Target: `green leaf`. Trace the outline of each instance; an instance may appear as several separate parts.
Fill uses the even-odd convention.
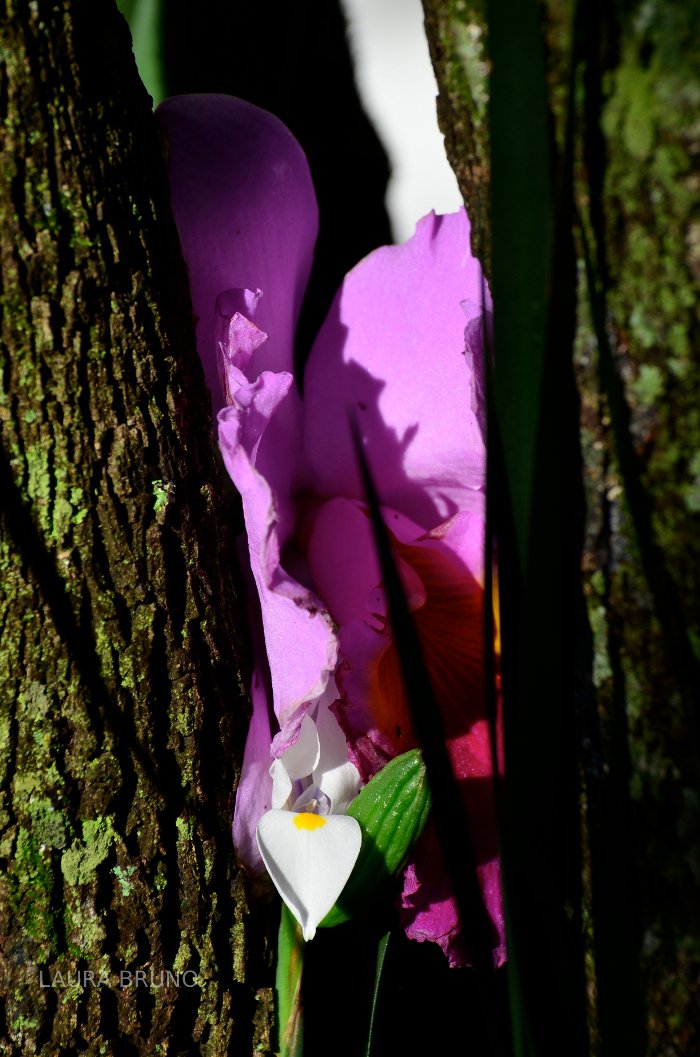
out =
[[[128,22],[132,35],[133,49],[140,77],[153,100],[154,107],[165,97],[162,45],[162,0],[118,0],[118,7]]]
[[[392,932],[388,931],[380,938],[377,949],[377,956],[371,1010],[370,1022],[366,1047],[365,1052],[365,1057],[372,1057],[373,1052],[374,1034],[380,987],[382,979],[388,946]]]
[[[320,924],[324,927],[331,927],[346,921],[362,910],[401,869],[413,844],[422,831],[431,805],[425,767],[419,750],[412,750],[390,761],[360,792],[346,812],[357,820],[362,830],[362,847],[352,874],[336,904]]]
[[[502,458],[511,507],[514,535],[521,573],[526,574],[532,527],[533,501],[538,463],[538,440],[549,321],[548,317],[553,234],[551,164],[543,48],[539,9],[533,0],[513,4],[508,0],[488,0],[489,44],[493,68],[490,80],[491,207],[493,264],[494,324],[496,364],[493,388],[494,412],[502,434]]]
[[[572,233],[575,80],[576,62],[570,61],[562,150],[558,152],[546,96],[550,63],[537,0],[488,0],[489,40],[492,69],[489,115],[492,169],[491,200],[493,241],[494,367],[490,390],[487,491],[489,529],[497,541],[505,756],[505,779],[501,815],[501,855],[505,903],[512,1040],[515,1057],[556,1057],[565,1038],[568,1057],[587,1057],[586,998],[581,911],[580,773],[577,683],[583,662],[580,631],[583,602],[579,568],[583,509],[579,436],[579,410],[573,366],[577,275]],[[579,38],[573,21],[570,39]]]

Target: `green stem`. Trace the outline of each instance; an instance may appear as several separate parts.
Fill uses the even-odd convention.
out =
[[[301,987],[305,946],[300,927],[286,905],[282,903],[282,908],[279,932],[276,977],[276,986],[279,1044],[280,1057],[303,1057],[303,1014],[301,994]]]

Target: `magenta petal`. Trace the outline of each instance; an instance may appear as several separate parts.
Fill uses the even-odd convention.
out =
[[[437,943],[446,955],[451,967],[470,965],[469,936],[462,933],[456,907],[442,853],[433,830],[429,824],[416,847],[413,863],[406,868],[401,903],[401,919],[408,938],[419,942],[428,941]],[[492,955],[494,967],[499,967],[506,961],[505,930],[500,878],[500,864],[497,857],[476,867],[484,903],[491,925]]]
[[[295,529],[296,515],[293,493],[300,474],[300,408],[299,397],[289,372],[263,372],[256,381],[255,361],[266,344],[268,336],[241,312],[241,308],[255,318],[260,302],[260,291],[229,290],[217,298],[217,330],[220,376],[227,404],[237,406],[242,413],[236,416],[241,432],[241,442],[248,457],[269,486],[275,498],[278,540],[283,545]]]
[[[396,754],[392,743],[377,727],[370,708],[373,671],[379,659],[391,642],[390,633],[383,627],[374,627],[364,619],[352,620],[339,630],[341,661],[338,674],[338,684],[341,691],[341,698],[332,708],[348,741],[350,758],[358,770],[365,783]]]
[[[302,705],[317,698],[324,691],[336,660],[337,646],[330,618],[317,597],[290,577],[280,565],[277,513],[272,491],[253,463],[251,453],[262,431],[291,383],[291,377],[265,372],[255,383],[239,390],[240,403],[219,413],[219,441],[226,468],[242,497],[251,566],[260,601],[266,650],[270,669],[275,712],[282,727],[291,722],[287,735],[288,743],[295,739],[303,714]]]
[[[353,411],[365,440],[382,503],[395,508],[429,529],[458,511],[472,508],[474,493],[484,487],[485,455],[479,400],[483,382],[480,331],[483,298],[488,300],[479,263],[471,256],[466,212],[443,216],[429,215],[418,224],[414,237],[403,245],[379,249],[357,265],[347,276],[315,344],[306,370],[304,410],[304,450],[317,494],[361,498],[363,493],[347,425],[348,411]]]
[[[354,500],[347,500],[339,497],[322,504],[307,520],[307,558],[313,582],[335,621],[342,626],[355,619],[369,619],[372,613],[385,611],[385,601],[376,602],[376,591],[382,580],[374,533],[366,506]],[[423,533],[416,523],[388,508],[381,508],[385,523],[396,537],[410,542]],[[409,604],[413,607],[422,603],[422,585],[410,568],[398,557],[397,564]]]
[[[219,442],[226,467],[242,498],[251,568],[260,601],[264,637],[271,678],[274,708],[282,730],[282,738],[276,741],[275,749],[278,754],[295,741],[307,705],[323,693],[336,664],[337,644],[330,617],[318,598],[288,575],[280,563],[279,511],[275,494],[258,467],[258,457],[292,386],[291,374],[265,371],[254,381],[249,382],[239,365],[249,367],[251,346],[246,337],[250,336],[240,319],[234,318],[231,325],[232,342],[227,351],[227,385],[232,403],[219,413]],[[282,447],[276,453],[282,463],[294,450],[278,436]],[[237,343],[242,334],[244,341],[241,347]]]
[[[255,670],[253,677],[251,696],[253,712],[246,742],[240,780],[237,789],[233,825],[233,839],[239,860],[251,874],[263,873],[264,869],[255,834],[257,824],[263,813],[271,808],[272,782],[269,772],[271,735],[267,691],[260,670]]]
[[[373,530],[365,509],[354,501],[336,498],[322,505],[312,516],[307,551],[310,572],[316,589],[326,604],[334,620],[341,626],[351,620],[368,616],[367,603],[370,592],[378,585],[382,578],[377,556]]]
[[[438,526],[427,535],[426,539],[438,540],[453,551],[480,585],[484,583],[485,511],[483,503],[480,510],[462,511]]]
[[[190,95],[170,98],[158,107],[156,114],[167,136],[172,205],[189,274],[193,307],[197,323],[197,341],[215,412],[224,404],[217,366],[215,336],[215,308],[218,295],[232,288],[264,291],[255,320],[256,325],[270,336],[265,348],[257,355],[255,375],[264,370],[291,370],[294,333],[311,264],[318,223],[317,206],[306,159],[294,137],[275,116],[253,105],[225,95]]]

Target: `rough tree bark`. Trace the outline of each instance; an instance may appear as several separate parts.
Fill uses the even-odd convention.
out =
[[[700,628],[697,570],[700,565],[700,419],[698,412],[700,365],[693,353],[699,337],[700,230],[696,211],[700,186],[700,129],[696,118],[700,86],[700,4],[695,0],[600,3],[580,1],[585,20],[577,99],[577,201],[587,226],[601,238],[601,286],[607,299],[607,321],[621,397],[627,409],[622,451],[614,436],[609,394],[602,387],[586,292],[582,285],[576,356],[582,402],[582,445],[586,463],[587,537],[584,572],[594,652],[592,677],[597,711],[585,749],[590,827],[598,830],[597,861],[608,871],[603,883],[606,922],[616,929],[615,911],[637,904],[638,928],[620,941],[627,952],[626,966],[595,965],[598,984],[614,1004],[617,990],[641,965],[641,988],[646,1006],[647,1053],[682,1057],[699,1054],[700,919],[698,912],[700,805],[697,746]],[[449,156],[474,221],[475,250],[488,262],[488,147],[485,114],[488,95],[488,37],[482,0],[424,0],[426,27],[439,86],[438,113]],[[561,143],[576,5],[567,0],[548,0],[540,4],[548,55],[549,97],[555,133]],[[594,1053],[640,1052],[640,1033],[613,1041],[596,1036],[596,1007],[592,1007]],[[606,805],[626,802],[628,808],[605,819]],[[591,967],[595,962],[596,939],[591,939]]]
[[[0,16],[0,255],[2,482],[0,537],[2,662],[0,666],[0,1054],[241,1054],[268,1049],[267,955],[265,914],[253,922],[230,842],[231,801],[247,719],[241,676],[240,610],[233,571],[236,504],[215,453],[207,395],[195,349],[186,278],[167,198],[162,157],[149,102],[131,59],[129,32],[111,0],[4,0]]]
[[[439,126],[444,136],[447,156],[457,178],[460,190],[472,222],[472,251],[481,260],[487,275],[491,274],[491,250],[489,208],[490,163],[488,133],[488,57],[486,48],[487,32],[483,0],[475,0],[467,5],[460,0],[423,0],[425,26],[432,61],[439,87],[437,106]]]

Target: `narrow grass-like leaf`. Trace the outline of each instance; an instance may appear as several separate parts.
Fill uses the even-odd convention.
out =
[[[548,122],[538,8],[534,0],[489,0],[489,44],[493,67],[490,84],[491,202],[493,250],[493,290],[496,297],[494,323],[498,362],[493,398],[504,433],[503,457],[521,571],[525,571],[530,537],[536,456],[545,356],[552,239],[552,216]]]
[[[350,420],[356,455],[359,463],[374,533],[388,604],[394,642],[400,661],[405,690],[416,734],[422,749],[427,772],[437,833],[454,886],[455,896],[465,932],[469,937],[470,951],[476,968],[488,971],[491,965],[491,927],[478,884],[474,856],[469,839],[469,829],[445,744],[445,737],[431,682],[423,659],[419,638],[411,617],[380,510],[379,502],[356,424]]]
[[[374,1029],[375,1025],[379,994],[383,971],[388,947],[391,935],[391,932],[386,932],[379,940],[377,948],[377,957],[371,1007],[370,1022],[368,1030],[367,1043],[365,1053],[365,1057],[372,1057],[373,1053]]]
[[[426,667],[423,661],[419,639],[412,621],[381,514],[377,495],[356,424],[353,419],[351,427],[369,509],[387,598],[395,646],[398,654],[413,724],[424,755],[431,793],[435,826],[450,876],[464,935],[467,940],[473,965],[477,971],[475,979],[481,998],[480,1008],[491,1053],[496,1057],[501,1057],[507,1052],[502,1023],[495,1014],[494,992],[490,984],[493,970],[491,958],[492,929],[477,878],[475,858],[469,838],[469,829],[447,751],[439,713]]]
[[[379,502],[356,422],[351,418],[350,425],[367,500],[388,605],[394,643],[398,656],[411,716],[426,766],[432,802],[432,816],[451,880],[463,932],[476,973],[474,979],[480,998],[479,1006],[490,1051],[493,1057],[504,1057],[508,1050],[495,1000],[496,990],[492,987],[493,969],[491,954],[492,929],[477,878],[475,857],[469,838],[469,828],[447,751],[439,712],[415,627],[413,623],[381,514]]]
[[[576,279],[571,233],[571,121],[567,128],[565,156],[557,167],[550,140],[540,8],[534,0],[490,0],[488,11],[492,72],[490,108],[495,364],[490,401],[488,485],[489,523],[496,535],[501,609],[505,760],[505,793],[502,817],[502,855],[508,932],[509,976],[514,1047],[518,1057],[559,1057],[563,1046],[572,1057],[583,1057],[587,1050],[582,942],[577,734],[575,707],[575,640],[581,613],[579,562],[582,521],[577,401],[572,368]]]

